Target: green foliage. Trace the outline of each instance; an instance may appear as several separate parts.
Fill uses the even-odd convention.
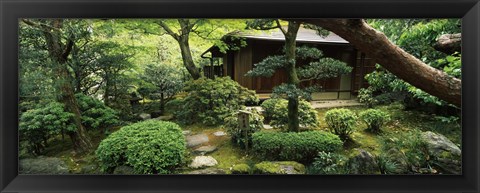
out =
[[[70,113],[64,111],[64,105],[60,103],[56,102],[46,102],[43,104],[39,104],[33,109],[28,110],[21,114],[19,125],[19,130],[20,138],[28,141],[28,148],[31,153],[36,154],[41,154],[47,144],[48,139],[52,136],[57,135],[64,131],[67,132],[76,132],[76,127],[72,124],[70,122],[74,115]]]
[[[238,113],[234,113],[228,117],[225,118],[224,122],[224,126],[229,134],[230,134],[232,141],[236,144],[240,145],[241,147],[245,147],[245,141],[252,145],[252,134],[263,129],[263,120],[264,118],[260,115],[256,109],[252,108],[253,109],[247,110],[251,113],[249,119],[249,126],[248,131],[246,131],[239,126]],[[245,132],[249,133],[247,134],[249,135],[245,136]]]
[[[97,99],[87,96],[83,94],[76,94],[77,102],[81,111],[82,115],[82,123],[86,128],[91,129],[95,129],[104,128],[116,125],[119,123],[119,118],[116,111],[105,105],[104,103]]]
[[[181,129],[176,123],[153,120],[148,121],[140,122],[123,127],[119,130],[113,133],[101,142],[96,152],[102,171],[108,172],[112,172],[115,167],[123,165],[127,165],[132,166],[137,174],[166,174],[170,173],[178,166],[184,162],[186,149],[186,142]]]
[[[366,104],[370,108],[377,103],[377,100],[373,97],[373,93],[372,89],[368,88],[363,88],[359,89],[358,96],[357,95],[359,102]]]
[[[386,163],[387,159],[392,164],[396,165],[397,173],[402,173],[415,172],[420,168],[428,168],[430,165],[430,157],[428,151],[427,145],[423,139],[421,138],[420,131],[414,130],[406,132],[387,135],[381,138],[381,150],[383,158]]]
[[[343,140],[347,139],[351,133],[353,133],[355,129],[356,121],[357,117],[354,112],[348,109],[342,108],[338,108],[340,109],[333,109],[326,112],[325,116],[325,120],[331,131],[333,133],[340,136]]]
[[[338,136],[322,131],[308,131],[299,133],[291,132],[257,132],[252,136],[253,146],[253,152],[262,159],[269,160],[285,160],[298,161],[304,163],[308,163],[312,161],[320,151],[330,152],[334,152],[340,149],[343,143]]]
[[[143,80],[153,85],[155,88],[153,92],[149,93],[150,94],[149,98],[152,98],[151,94],[158,93],[163,93],[165,99],[169,99],[179,92],[180,92],[183,87],[184,82],[182,81],[186,79],[183,72],[177,66],[162,64],[163,65],[154,64],[150,64],[145,67],[143,77],[142,75]]]
[[[234,174],[249,174],[251,171],[251,169],[249,165],[247,164],[238,164],[234,165],[231,169],[231,173]]]
[[[264,101],[261,105],[264,110],[265,119],[270,120],[270,123],[273,127],[285,129],[288,123],[288,100],[277,98],[273,98]],[[318,126],[319,122],[317,112],[312,108],[311,104],[307,101],[301,100],[299,104],[299,112],[300,126],[305,127],[314,128]]]
[[[249,103],[258,103],[259,100],[254,91],[246,89],[239,84],[228,77],[219,77],[212,79],[202,78],[188,82],[187,82],[184,90],[188,93],[184,99],[182,108],[176,115],[181,121],[187,124],[190,124],[198,122],[208,125],[218,125],[223,124],[224,119],[242,108],[242,105]]]
[[[169,101],[165,104],[166,112],[172,113],[174,116],[176,112],[180,112],[182,110],[183,104],[183,98],[176,98]]]
[[[376,161],[381,174],[393,174],[397,173],[399,169],[399,165],[393,161],[388,159],[388,157],[383,154],[380,154],[380,155],[376,157]]]
[[[437,51],[433,47],[439,36],[443,34],[452,34],[461,32],[461,24],[459,19],[410,19],[406,20],[390,19],[378,19],[374,20],[370,20],[369,24],[385,33],[390,40],[406,51],[427,64],[435,68],[442,70],[453,77],[461,78],[461,54],[457,53],[450,55]],[[373,86],[373,91],[382,93],[401,90],[418,99],[420,99],[426,104],[433,104],[443,106],[447,103],[399,79],[389,72],[377,69],[377,71],[367,75],[366,79],[368,80],[369,84]]]
[[[373,132],[380,132],[383,125],[390,120],[390,118],[388,114],[380,110],[372,109],[367,109],[369,110],[362,111],[359,115],[360,119],[364,121],[367,125],[369,130]]]
[[[329,152],[325,152],[321,151],[323,152],[319,152],[317,157],[316,157],[311,165],[307,170],[309,174],[343,174],[345,169],[344,166],[346,158],[341,155],[336,153]]]

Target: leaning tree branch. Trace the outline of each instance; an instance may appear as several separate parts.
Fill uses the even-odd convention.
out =
[[[461,80],[453,77],[440,70],[434,68],[424,63],[388,40],[388,38],[381,32],[374,29],[362,20],[360,22],[350,19],[295,19],[295,21],[299,21],[316,25],[333,32],[353,44],[358,49],[366,53],[371,57],[376,59],[376,62],[395,75],[403,80],[420,89],[447,102],[455,105],[461,107]]]

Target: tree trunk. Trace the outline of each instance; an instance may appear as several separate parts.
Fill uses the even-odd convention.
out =
[[[49,54],[52,60],[56,61],[55,62],[54,72],[58,76],[57,87],[60,92],[60,100],[65,106],[65,110],[73,114],[72,121],[76,127],[76,131],[69,134],[72,140],[73,144],[74,150],[80,153],[89,150],[92,146],[90,140],[86,134],[86,131],[82,124],[81,119],[81,113],[77,101],[75,97],[70,74],[69,73],[66,63],[69,55],[71,51],[73,44],[73,40],[69,39],[67,45],[64,45],[61,40],[60,30],[63,24],[63,20],[59,19],[52,20],[52,26],[58,30],[44,30],[44,34],[46,38],[47,46]]]
[[[199,79],[201,76],[199,70],[195,65],[192,57],[191,52],[189,45],[189,36],[185,34],[180,36],[179,37],[178,42],[181,50],[182,60],[183,58],[183,63],[187,70],[190,74],[194,80]]]
[[[297,75],[296,68],[295,69],[296,61],[296,38],[300,25],[298,22],[293,21],[289,21],[288,26],[287,32],[285,34],[285,51],[287,61],[287,65],[285,68],[288,74],[287,81],[288,84],[292,84],[298,87],[300,81]],[[298,95],[294,97],[288,97],[288,130],[290,131],[299,132],[299,102]]]
[[[455,78],[442,71],[429,66],[389,41],[385,35],[371,27],[362,20],[358,19],[307,19],[305,20],[296,20],[316,25],[333,32],[351,43],[371,57],[376,59],[376,62],[401,79],[422,90],[447,102],[455,105],[461,107],[461,80]]]
[[[164,112],[165,106],[165,99],[163,91],[160,95],[161,95],[160,98],[160,110],[163,114],[165,111]]]

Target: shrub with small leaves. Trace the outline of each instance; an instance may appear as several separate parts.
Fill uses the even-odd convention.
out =
[[[82,94],[76,94],[77,101],[82,114],[82,123],[86,128],[91,129],[104,128],[109,127],[115,125],[119,123],[119,118],[117,112],[111,108],[107,106],[101,101],[92,97]]]
[[[107,172],[112,172],[115,167],[125,165],[133,167],[135,173],[142,174],[167,174],[172,172],[175,168],[185,162],[186,142],[181,129],[177,124],[170,122],[154,120],[148,120],[123,127],[110,135],[102,141],[96,151],[96,155],[100,163],[102,171]]]
[[[227,131],[231,136],[232,141],[236,144],[240,145],[240,147],[244,147],[248,139],[249,144],[253,143],[252,142],[252,134],[263,129],[263,117],[259,114],[257,110],[252,108],[253,109],[247,110],[251,113],[249,119],[249,125],[248,136],[245,136],[245,131],[241,128],[239,127],[238,112],[233,114],[225,119],[224,122],[225,122],[224,126],[227,130]]]
[[[269,99],[263,102],[261,105],[264,110],[263,114],[264,114],[266,119],[270,121],[270,125],[274,127],[279,128],[285,129],[288,124],[288,100],[284,99],[276,98],[272,98],[274,99]],[[299,104],[299,114],[300,126],[314,128],[318,126],[319,122],[318,118],[318,114],[308,101],[301,100]]]
[[[326,112],[325,116],[325,120],[331,131],[333,133],[337,135],[344,140],[348,138],[350,134],[354,132],[354,128],[356,123],[357,116],[351,110],[343,108],[339,108],[341,109],[333,109]]]
[[[343,143],[338,136],[327,132],[319,131],[307,131],[303,132],[257,132],[252,135],[253,148],[253,152],[262,159],[279,161],[283,160],[296,161],[303,163],[311,163],[320,151],[329,152],[334,152],[338,150],[342,147]]]
[[[330,152],[326,152],[320,151],[311,166],[308,167],[307,172],[311,174],[340,174],[344,173],[345,169],[345,157],[344,157],[339,154]]]
[[[366,104],[369,107],[373,107],[377,102],[373,95],[373,90],[369,88],[362,88],[359,90],[358,97],[357,95],[359,102]]]
[[[390,120],[390,118],[388,114],[380,110],[373,109],[369,109],[360,113],[360,119],[364,121],[367,125],[369,130],[373,132],[379,132],[381,131],[381,127]]]
[[[26,139],[28,142],[28,148],[31,153],[36,154],[41,154],[43,150],[47,144],[47,140],[53,135],[57,135],[63,132],[75,132],[76,128],[70,121],[74,115],[70,113],[64,111],[64,104],[57,102],[50,101],[48,102],[43,102],[38,105],[36,105],[34,109],[27,110],[27,111],[21,114],[19,125],[19,132],[21,139]]]
[[[242,109],[242,105],[249,103],[257,103],[259,100],[254,91],[246,89],[239,84],[228,77],[217,77],[214,79],[201,78],[186,83],[185,90],[188,94],[183,101],[183,105],[180,111],[176,113],[176,118],[177,116],[181,122],[188,124],[192,124],[198,122],[208,125],[222,125],[225,118],[238,110]]]

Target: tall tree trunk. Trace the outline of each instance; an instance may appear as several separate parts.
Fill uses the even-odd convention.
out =
[[[60,100],[65,106],[65,110],[73,114],[72,121],[76,127],[76,131],[69,134],[73,143],[74,150],[80,153],[91,149],[92,145],[81,122],[81,113],[77,101],[75,97],[70,74],[66,63],[73,46],[73,40],[69,39],[66,45],[62,43],[60,31],[63,25],[63,19],[53,19],[50,26],[54,29],[47,28],[42,25],[37,25],[36,27],[41,28],[46,39],[48,52],[51,58],[55,62],[54,71],[57,76],[58,76],[57,87],[60,92]],[[27,20],[24,20],[26,24],[36,26],[33,22],[29,24]]]
[[[183,58],[183,63],[187,70],[190,74],[194,80],[199,79],[201,76],[199,70],[195,65],[192,57],[190,48],[189,43],[189,36],[186,34],[182,34],[184,35],[179,36],[178,42],[181,50],[182,60]]]
[[[288,23],[288,27],[287,32],[283,35],[285,35],[285,49],[287,62],[287,66],[285,68],[288,74],[287,81],[288,84],[293,84],[298,88],[300,81],[297,75],[296,68],[296,37],[300,26],[300,22],[290,21]],[[288,97],[288,130],[298,132],[300,123],[299,118],[299,100],[298,95],[294,97]]]
[[[358,19],[316,19],[296,20],[294,21],[301,21],[319,26],[335,33],[351,43],[371,57],[376,59],[376,62],[398,77],[416,87],[428,93],[454,105],[461,107],[461,80],[453,77],[440,70],[434,68],[424,63],[410,54],[406,52],[388,40],[384,34],[371,27],[362,20]]]
[[[171,36],[178,42],[181,52],[183,63],[185,67],[194,80],[195,80],[201,77],[201,74],[198,68],[196,68],[195,64],[192,57],[190,48],[189,43],[189,35],[195,25],[195,23],[191,23],[189,19],[179,19],[177,20],[180,26],[180,34],[178,34],[171,29],[168,25],[161,20],[158,20],[157,23]]]

